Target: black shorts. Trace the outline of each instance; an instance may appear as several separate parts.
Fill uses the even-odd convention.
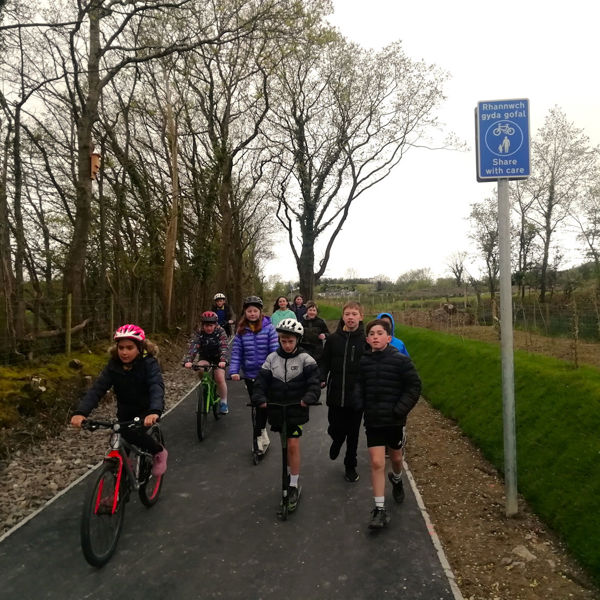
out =
[[[302,425],[288,425],[287,430],[287,438],[298,438],[302,436]],[[274,432],[280,432],[282,427],[278,426],[272,426],[271,429]]]
[[[394,426],[376,427],[366,427],[367,447],[386,446],[394,450],[404,449],[406,442],[406,437],[405,426],[399,425],[392,425]]]

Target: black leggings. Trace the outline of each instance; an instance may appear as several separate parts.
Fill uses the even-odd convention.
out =
[[[162,451],[163,449],[161,445],[148,435],[146,430],[136,429],[127,429],[125,426],[121,431],[122,436],[127,442],[140,448],[141,449],[154,455]]]
[[[254,437],[260,437],[262,429],[265,429],[267,424],[267,408],[255,408],[253,412],[253,417]],[[254,385],[255,380],[246,378],[244,380],[249,396],[252,401],[252,396]]]
[[[332,439],[341,445],[346,440],[346,452],[344,461],[344,465],[349,468],[355,468],[357,465],[357,451],[360,429],[363,413],[362,411],[356,411],[350,408],[344,407],[330,406],[328,412],[328,419],[329,423],[328,432]]]

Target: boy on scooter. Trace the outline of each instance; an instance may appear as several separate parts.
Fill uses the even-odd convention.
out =
[[[257,407],[266,408],[272,431],[282,431],[282,411],[280,407],[268,405],[272,403],[285,403],[286,407],[287,453],[289,476],[289,494],[288,509],[291,513],[296,508],[301,490],[299,483],[300,459],[300,438],[302,434],[302,425],[310,419],[308,405],[318,403],[320,395],[319,369],[314,359],[299,346],[304,331],[302,325],[293,318],[285,318],[276,327],[279,339],[279,348],[268,356],[260,370],[256,379],[251,402]]]

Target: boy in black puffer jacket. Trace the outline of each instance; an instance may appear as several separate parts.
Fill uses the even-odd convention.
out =
[[[406,420],[407,416],[419,399],[421,388],[421,381],[411,359],[401,353],[391,345],[391,329],[388,320],[377,319],[368,323],[366,330],[366,339],[370,349],[361,358],[357,391],[358,403],[364,409],[364,419],[370,462],[375,505],[369,527],[376,530],[383,527],[390,521],[384,506],[385,480],[385,451],[388,446],[392,469],[388,476],[392,484],[394,500],[399,504],[404,498],[403,486],[401,477]]]

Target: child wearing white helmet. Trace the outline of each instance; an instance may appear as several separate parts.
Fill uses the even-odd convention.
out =
[[[309,405],[318,403],[320,395],[319,369],[314,359],[301,348],[300,343],[303,333],[303,327],[296,319],[286,318],[279,323],[276,328],[279,340],[279,348],[268,356],[258,374],[251,401],[255,406],[267,409],[268,418],[273,431],[281,431],[282,422],[280,409],[273,406],[269,407],[270,402],[290,404],[286,409],[287,439],[287,456],[290,479],[289,511],[295,510],[301,491],[299,483],[300,461],[300,440],[303,424],[309,420]]]
[[[217,314],[219,326],[223,328],[228,338],[232,336],[232,326],[234,323],[234,315],[227,301],[226,294],[219,292],[213,296],[213,305],[211,310]]]

